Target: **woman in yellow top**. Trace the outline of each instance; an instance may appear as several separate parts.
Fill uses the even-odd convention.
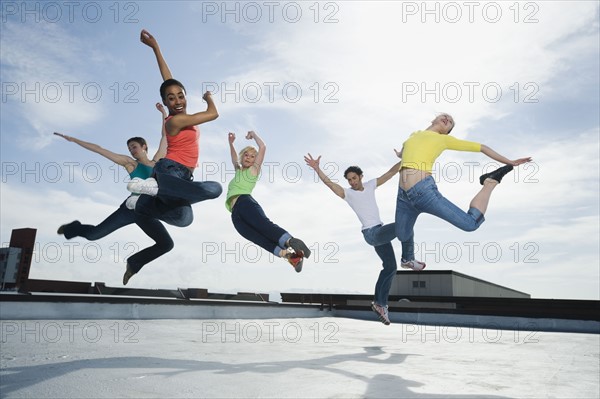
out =
[[[455,124],[453,118],[447,114],[441,114],[434,119],[426,130],[414,132],[404,143],[401,153],[402,159],[395,220],[397,238],[403,242],[414,242],[414,225],[419,213],[429,213],[442,219],[465,231],[474,231],[482,224],[493,189],[501,182],[502,178],[516,166],[532,161],[530,157],[510,160],[485,145],[469,141],[457,139],[449,135]],[[480,152],[497,161],[506,165],[492,172],[480,176],[480,184],[484,187],[475,195],[470,204],[469,209],[466,213],[444,197],[438,190],[432,175],[433,164],[438,156],[446,149],[461,151]],[[402,263],[414,261],[414,246],[406,255],[408,259],[402,259]]]
[[[261,207],[251,194],[258,180],[266,150],[266,146],[261,138],[253,130],[246,135],[246,139],[255,141],[258,147],[258,151],[252,146],[245,147],[239,154],[239,158],[234,146],[234,142],[236,137],[234,133],[229,133],[228,138],[232,162],[236,171],[234,177],[229,184],[226,200],[226,207],[231,213],[232,221],[236,230],[245,238],[278,257],[287,259],[297,272],[301,272],[304,257],[309,258],[311,251],[302,240],[292,237],[288,232],[271,221],[266,215]]]

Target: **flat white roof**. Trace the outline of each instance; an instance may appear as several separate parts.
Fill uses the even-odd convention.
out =
[[[0,384],[3,398],[46,397],[75,398],[87,397],[100,398],[180,398],[203,397],[316,398],[333,397],[356,398],[370,397],[385,398],[539,398],[544,397],[595,398],[599,397],[599,335],[427,326],[398,323],[386,326],[376,321],[356,320],[337,317],[308,318],[172,320],[1,320]]]

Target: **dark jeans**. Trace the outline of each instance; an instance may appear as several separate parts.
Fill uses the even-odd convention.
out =
[[[158,220],[145,217],[136,214],[122,203],[118,209],[97,226],[81,224],[79,221],[75,221],[65,226],[64,230],[64,234],[67,240],[78,236],[94,241],[104,237],[122,227],[135,223],[151,238],[155,241],[155,245],[144,249],[128,258],[127,262],[133,272],[137,273],[143,266],[173,249],[174,243],[166,229]]]
[[[368,244],[373,246],[376,252],[381,259],[383,268],[380,272],[378,279],[375,286],[375,302],[382,306],[388,305],[388,297],[392,282],[397,270],[397,264],[393,247],[391,242],[396,238],[395,227],[395,223],[380,225],[369,228],[362,231],[365,240]]]
[[[141,195],[136,205],[135,212],[141,215],[161,220],[168,224],[180,227],[185,227],[191,224],[193,220],[193,212],[191,208],[191,204],[219,197],[222,192],[222,186],[217,182],[208,181],[202,182],[193,182],[192,172],[186,167],[174,161],[163,158],[157,162],[154,168],[154,176],[158,183],[158,192],[157,196]]]
[[[241,236],[279,257],[279,251],[285,248],[285,242],[292,237],[289,233],[274,223],[267,217],[262,208],[253,198],[251,195],[240,195],[237,199],[232,211],[231,217],[235,228]]]

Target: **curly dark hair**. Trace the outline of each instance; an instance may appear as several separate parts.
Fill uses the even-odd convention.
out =
[[[344,173],[344,178],[347,178],[347,174],[353,172],[360,176],[363,175],[363,172],[360,167],[356,166],[351,166],[347,168]]]

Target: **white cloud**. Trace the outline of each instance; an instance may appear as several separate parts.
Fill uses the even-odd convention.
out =
[[[17,132],[12,132],[22,148],[44,149],[52,140],[51,131],[66,128],[77,128],[98,120],[103,116],[103,109],[95,102],[103,88],[86,73],[86,55],[88,50],[85,44],[58,25],[48,24],[8,24],[3,24],[3,31],[1,43],[3,72],[2,71],[3,86],[7,88],[6,101],[15,111],[12,118],[19,120]]]

